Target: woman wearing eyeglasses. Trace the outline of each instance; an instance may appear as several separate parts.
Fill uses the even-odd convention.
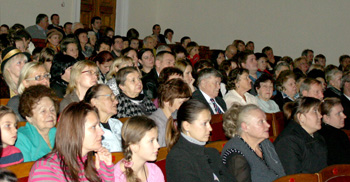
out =
[[[24,90],[30,86],[37,85],[43,85],[47,87],[49,87],[50,83],[50,79],[51,75],[47,71],[44,65],[44,64],[37,62],[31,62],[25,64],[22,69],[19,77],[17,91],[18,93],[19,94],[11,98],[7,104],[7,106],[14,110],[14,111],[19,119],[19,121],[25,121],[26,119],[22,117],[19,113],[18,109],[19,105],[19,100],[20,96],[24,91]]]
[[[117,119],[111,118],[113,115],[117,114],[117,107],[118,101],[116,97],[112,91],[107,85],[102,84],[98,84],[91,87],[87,92],[84,98],[84,101],[91,104],[97,108],[100,121],[100,126],[104,132],[102,142],[102,146],[109,150],[109,152],[118,152],[122,151],[121,136],[121,130],[123,123]]]
[[[78,102],[84,99],[84,97],[88,89],[92,86],[97,84],[98,77],[99,73],[97,65],[94,62],[90,61],[79,61],[73,65],[70,75],[70,80],[66,90],[66,94],[64,98],[60,103],[60,112],[62,112],[64,108],[68,105],[73,102]]]

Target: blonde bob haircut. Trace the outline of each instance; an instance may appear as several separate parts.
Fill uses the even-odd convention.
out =
[[[133,59],[129,57],[125,56],[121,56],[123,57],[120,57],[114,60],[111,66],[110,65],[110,70],[106,76],[107,81],[108,80],[111,79],[116,76],[117,72],[115,69],[116,68],[118,68],[118,70],[122,68],[123,67],[127,67],[124,65],[128,65],[126,64],[131,63],[133,66]]]
[[[24,84],[23,83],[29,76],[31,74],[35,72],[39,67],[43,67],[46,71],[47,73],[47,71],[43,63],[39,62],[29,62],[24,65],[21,71],[18,82],[18,89],[17,87],[18,94],[22,94],[24,92],[25,88]]]
[[[79,61],[72,66],[71,74],[70,77],[70,81],[67,87],[66,91],[66,95],[70,94],[71,93],[75,90],[77,89],[78,82],[77,82],[81,75],[84,68],[88,67],[94,69],[96,73],[100,73],[97,71],[99,71],[97,65],[93,62],[89,60],[82,60],[84,61]],[[77,93],[79,93],[78,91]]]
[[[17,61],[20,60],[24,59],[26,63],[28,60],[28,58],[23,54],[19,54],[8,60],[8,61],[5,65],[3,74],[5,81],[11,90],[17,93],[17,89],[18,83],[15,83],[15,82],[11,76],[9,69],[10,65],[12,64],[16,64]]]

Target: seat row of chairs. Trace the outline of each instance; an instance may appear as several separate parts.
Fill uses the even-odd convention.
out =
[[[332,165],[322,170],[318,173],[312,174],[297,174],[285,176],[274,181],[277,182],[341,182],[350,181],[350,165]],[[6,167],[11,171],[15,173],[18,178],[18,181],[23,182],[27,182],[30,170],[34,162],[28,162]],[[166,158],[168,151],[166,147],[164,147],[159,149],[158,155],[157,159],[155,163],[159,166],[165,177],[166,175],[165,166],[166,162]],[[222,150],[227,141],[227,140],[221,141],[212,142],[206,145],[206,147],[216,148],[220,153]],[[123,158],[123,152],[112,152],[112,162],[115,164]]]

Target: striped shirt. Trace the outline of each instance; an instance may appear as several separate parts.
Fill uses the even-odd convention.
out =
[[[63,171],[60,166],[60,161],[58,157],[57,153],[53,153],[35,162],[35,163],[32,168],[29,175],[29,181],[33,182],[40,181],[67,181],[65,178]],[[101,181],[114,181],[114,168],[113,164],[109,165],[107,165],[103,162],[101,160],[100,165],[100,169],[98,170],[97,171]],[[84,170],[83,164],[82,163],[78,164],[80,165],[79,181],[84,182],[88,182],[88,180],[85,175]],[[86,155],[83,159],[83,161],[86,161],[87,157]]]
[[[2,149],[2,151],[0,159],[0,167],[2,168],[13,165],[18,164],[23,162],[23,156],[21,152],[17,147],[9,145],[9,146],[5,147],[7,148]]]

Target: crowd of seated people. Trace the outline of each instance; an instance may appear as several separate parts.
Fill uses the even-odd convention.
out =
[[[29,175],[29,180],[34,181],[56,180],[61,181],[164,181],[166,176],[167,181],[271,181],[286,175],[302,173],[316,173],[331,164],[350,164],[350,141],[343,129],[350,129],[350,55],[339,55],[339,66],[327,64],[325,55],[319,53],[315,58],[313,50],[307,48],[296,58],[275,56],[272,47],[266,46],[260,51],[256,51],[254,42],[236,39],[221,50],[204,51],[198,43],[185,34],[178,43],[173,37],[175,29],[166,29],[163,36],[159,23],[152,27],[152,34],[140,39],[138,30],[131,28],[125,36],[115,35],[113,28],[101,29],[102,19],[96,16],[91,19],[91,30],[85,29],[80,22],[60,24],[58,13],[49,17],[40,13],[36,18],[36,24],[25,28],[22,24],[0,25],[1,72],[0,77],[0,99],[7,99],[6,106],[0,106],[1,147],[0,168],[24,162],[35,162]],[[213,115],[223,116],[222,128],[229,139],[221,152],[205,147],[213,130],[210,121]],[[270,126],[267,122],[267,114],[284,112],[284,128],[273,143],[269,139]],[[154,164],[160,147],[167,147],[169,153],[166,159],[166,175]],[[113,167],[111,152],[122,152],[125,157]],[[25,126],[17,128],[17,122],[25,122]]]

